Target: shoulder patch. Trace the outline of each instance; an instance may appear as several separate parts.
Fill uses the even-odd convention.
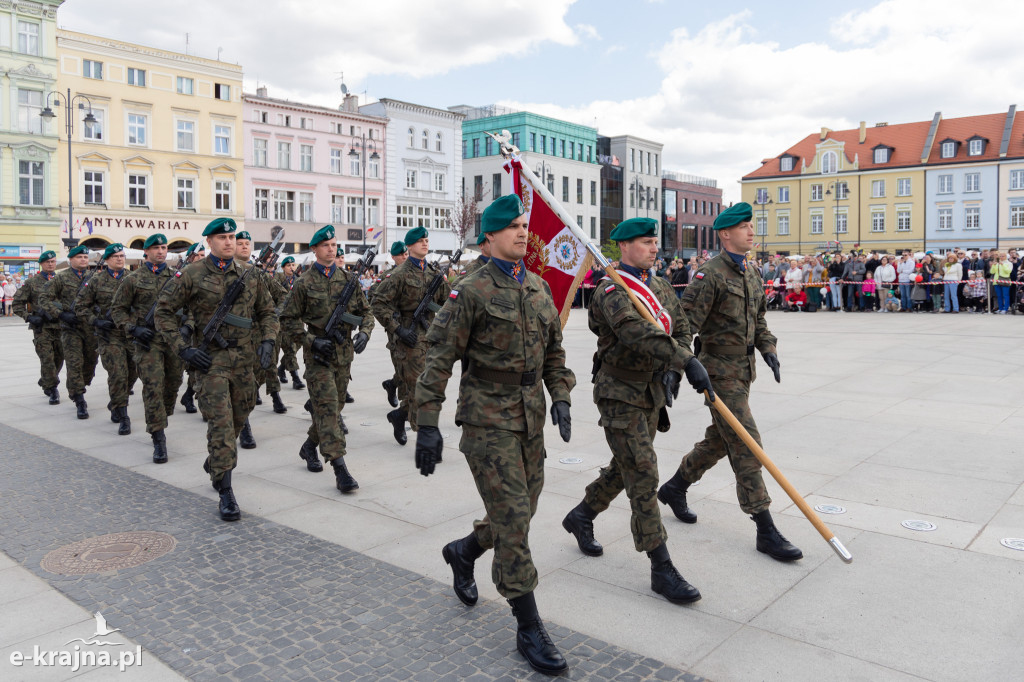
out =
[[[612,291],[616,288],[616,287],[615,283],[605,288],[605,293],[608,293]]]
[[[704,274],[703,272],[699,272],[695,274],[694,279],[698,279],[699,280],[704,278]]]
[[[176,272],[175,271],[174,275],[176,278],[180,278],[182,276],[183,272],[180,270]]]
[[[449,296],[449,299],[453,299],[451,300],[457,299],[459,293],[458,290],[452,290]]]

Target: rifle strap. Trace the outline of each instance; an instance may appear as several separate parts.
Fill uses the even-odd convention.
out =
[[[363,320],[361,317],[345,312],[340,317],[341,321],[354,327],[358,327],[362,324]]]
[[[246,329],[250,329],[252,326],[252,319],[235,315],[231,313],[226,313],[223,319],[224,323],[232,326]]]

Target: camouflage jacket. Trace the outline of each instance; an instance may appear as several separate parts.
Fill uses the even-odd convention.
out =
[[[271,297],[275,307],[282,303],[288,294],[288,290],[279,282],[274,274],[258,269],[257,273],[253,273],[263,282]]]
[[[44,308],[42,304],[42,294],[56,276],[56,273],[49,277],[42,271],[27,279],[22,287],[18,289],[13,299],[12,312],[25,320],[32,314],[42,315]],[[44,319],[40,330],[60,330],[55,317],[51,323]]]
[[[175,353],[180,353],[185,344],[179,333],[178,311],[183,308],[194,322],[193,345],[199,346],[203,330],[218,308],[229,286],[243,274],[243,266],[233,261],[224,271],[219,268],[208,257],[184,267],[177,284],[165,290],[158,303],[155,319],[158,332]],[[253,348],[263,341],[275,341],[279,328],[269,291],[250,274],[246,280],[244,289],[229,311],[231,315],[236,316],[238,324],[223,323],[218,331],[231,346],[226,350],[214,345],[208,349],[213,361],[211,373],[232,373],[238,360],[250,364],[254,364]]]
[[[453,284],[453,286],[458,284],[463,279],[485,267],[488,261],[484,261],[482,256],[475,259],[468,264],[463,275],[457,278]]]
[[[174,270],[168,265],[158,275],[153,273],[145,263],[124,278],[114,295],[110,310],[110,315],[116,326],[123,330],[130,339],[129,327],[143,325],[145,318],[161,290],[173,289]],[[153,343],[163,344],[159,333]]]
[[[420,426],[436,426],[454,363],[465,356],[469,368],[462,374],[455,422],[526,432],[530,437],[542,432],[546,416],[546,403],[541,381],[546,385],[553,401],[569,401],[569,394],[576,382],[573,372],[566,367],[560,320],[548,287],[539,276],[528,271],[522,284],[505,274],[492,262],[476,273],[463,279],[437,316],[426,336],[429,347],[424,369],[415,388],[419,411],[417,417]],[[536,373],[533,382],[527,385],[511,385],[473,376],[474,368],[503,373]]]
[[[42,291],[40,298],[40,307],[56,320],[60,312],[73,310],[80,315],[74,303],[80,290],[88,280],[90,276],[87,270],[80,275],[71,267],[58,272]],[[84,333],[85,329],[81,320],[74,330]],[[61,328],[66,330],[67,326],[61,323]]]
[[[338,266],[329,279],[316,268],[310,268],[297,279],[280,313],[281,332],[297,345],[301,344],[308,351],[314,339],[324,334],[324,327],[333,313],[344,287],[355,275]],[[374,322],[370,307],[358,283],[345,311],[362,319],[358,329],[370,335],[374,327]],[[344,364],[351,363],[354,355],[352,343],[336,344],[337,362]],[[341,334],[350,339],[353,328],[350,324],[342,324]]]
[[[286,292],[291,290],[300,277],[296,275],[286,276],[282,271],[274,274],[274,279]]]
[[[768,330],[765,318],[767,303],[762,281],[754,268],[742,269],[723,251],[702,266],[687,287],[681,300],[693,333],[700,336],[702,347],[700,358],[712,378],[722,376],[752,381],[756,378],[754,349],[763,353],[776,351],[777,338]]]
[[[664,390],[661,383],[661,372],[670,369],[682,373],[685,365],[693,355],[690,349],[691,335],[689,322],[672,287],[666,280],[656,276],[647,282],[673,320],[673,332],[671,337],[659,326],[648,322],[635,308],[622,286],[604,278],[598,283],[589,308],[589,327],[598,337],[596,356],[603,371],[598,371],[594,379],[594,399],[613,399],[646,409],[659,408],[665,404]],[[609,373],[617,369],[626,373],[649,374],[648,380],[629,380]]]
[[[123,269],[115,279],[113,272],[107,268],[103,268],[92,277],[80,290],[76,304],[76,311],[86,326],[90,328],[96,318],[112,320],[111,309],[115,293],[129,275],[128,269]],[[107,335],[111,337],[119,335],[123,338],[126,332],[115,323],[116,330]]]
[[[414,265],[411,259],[407,260],[392,270],[389,276],[382,280],[373,295],[372,311],[374,316],[388,333],[393,333],[399,326],[411,326],[412,316],[437,273],[430,266],[422,270]],[[451,290],[446,280],[441,284],[432,300],[439,307],[444,304]],[[435,312],[428,312],[425,318],[427,324],[433,320]],[[419,337],[423,338],[422,329]]]

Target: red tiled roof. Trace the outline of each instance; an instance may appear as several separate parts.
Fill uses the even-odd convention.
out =
[[[1019,158],[1024,157],[1024,112],[1017,110],[1015,116],[1007,152],[1007,158]]]
[[[928,164],[939,164],[960,163],[967,161],[995,160],[999,158],[999,150],[1006,118],[1006,112],[941,120],[928,160]],[[968,139],[977,135],[988,139],[983,154],[976,156],[968,156]],[[954,158],[941,158],[941,142],[950,138],[960,143]]]

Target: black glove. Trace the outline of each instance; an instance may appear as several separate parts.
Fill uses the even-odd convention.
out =
[[[395,335],[406,345],[412,348],[416,347],[418,340],[418,334],[416,328],[414,327],[398,327],[395,332]]]
[[[101,318],[97,318],[93,320],[93,326],[100,330],[107,332],[114,330],[114,323],[109,320]]]
[[[206,352],[198,348],[183,348],[179,353],[179,357],[186,363],[192,367],[204,371],[209,370],[212,364],[212,359]]]
[[[671,425],[667,408],[663,406],[660,410],[657,427],[657,431],[662,433],[667,432],[670,430]]]
[[[188,325],[184,325],[179,328],[179,333],[183,341],[187,344],[191,344],[191,341],[194,331],[192,327]]]
[[[314,355],[322,357],[325,359],[333,358],[335,354],[335,346],[332,340],[324,337],[316,337],[311,344],[311,349]]]
[[[73,326],[77,324],[78,320],[77,316],[74,312],[70,311],[64,311],[59,313],[58,317],[60,321],[61,321],[68,325]]]
[[[667,407],[672,407],[674,399],[678,397],[679,388],[681,379],[681,375],[677,372],[673,370],[668,370],[662,373],[661,381],[665,390],[666,404]]]
[[[43,320],[42,316],[32,314],[34,315],[29,315],[26,319],[27,322],[32,328],[37,329],[41,327]]]
[[[565,401],[555,401],[552,405],[550,411],[553,425],[559,426],[559,434],[564,442],[569,442],[571,435],[571,428],[570,405]]]
[[[153,330],[143,325],[137,325],[129,327],[129,333],[135,338],[144,344],[150,344],[156,336]]]
[[[715,396],[708,373],[700,361],[694,355],[683,368],[687,379],[691,386],[699,393],[708,392],[708,398],[714,402]]]
[[[428,476],[434,472],[435,465],[441,458],[443,446],[443,437],[436,426],[418,426],[415,455],[416,466],[423,476]]]
[[[274,363],[275,357],[274,348],[275,342],[272,340],[264,340],[258,345],[256,352],[261,368],[265,370],[269,369]]]
[[[44,318],[46,322],[50,322],[51,323],[55,321],[55,319],[46,311],[44,310],[40,312],[43,318]]]
[[[776,354],[772,352],[762,353],[762,355],[765,361],[772,370],[777,383],[781,383],[780,364],[779,360]]]
[[[367,345],[369,337],[365,332],[359,331],[352,340],[353,349],[356,354],[362,353],[365,349]]]

